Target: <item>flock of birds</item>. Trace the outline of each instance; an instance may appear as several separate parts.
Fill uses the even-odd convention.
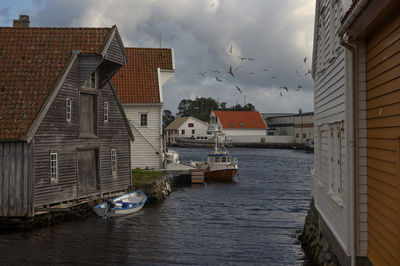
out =
[[[244,62],[251,62],[256,60],[256,58],[254,57],[243,57],[239,56],[238,58],[239,58],[241,63],[236,67],[230,65],[229,68],[226,73],[233,77],[232,78],[236,79],[239,69],[242,68]],[[216,82],[220,82],[220,83],[224,82],[222,78],[221,77],[224,72],[225,71],[215,70],[210,73],[215,77]],[[306,73],[302,74],[300,71],[296,70],[296,75],[299,76],[306,76],[312,73],[310,68]],[[289,92],[289,88],[286,86],[281,86],[280,96],[282,97],[284,96],[283,91]],[[203,78],[207,78],[207,72],[202,72],[198,73],[198,75]],[[294,89],[298,92],[304,87],[300,84],[298,84],[296,89]],[[237,85],[235,85],[236,90],[241,94],[243,93],[241,88]],[[231,55],[233,51],[233,46],[231,45],[229,50],[228,51]],[[268,74],[268,70],[267,66],[261,69]],[[304,57],[303,61],[305,65],[307,62],[307,57]],[[274,79],[278,77],[275,75],[271,75],[270,78]],[[253,72],[248,72],[249,75],[255,75],[255,73]]]

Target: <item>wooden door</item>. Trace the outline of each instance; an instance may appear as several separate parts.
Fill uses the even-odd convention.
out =
[[[95,94],[81,93],[80,96],[80,134],[84,136],[93,136],[96,134],[95,129],[96,116],[95,107]]]
[[[367,78],[367,135],[368,141],[367,145],[368,205],[368,258],[375,265],[400,265],[400,180],[399,161],[400,157],[399,150],[400,122],[400,15],[398,14],[389,19],[387,23],[367,39],[367,58],[366,62]]]
[[[83,150],[77,152],[78,168],[78,196],[80,197],[84,196],[98,192],[100,188],[99,183],[98,169],[97,162],[98,162],[96,150]]]

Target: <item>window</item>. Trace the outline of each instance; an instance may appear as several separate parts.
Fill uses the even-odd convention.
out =
[[[332,197],[335,200],[340,204],[342,203],[342,196],[341,161],[341,139],[342,135],[341,128],[341,123],[333,123],[335,124],[330,124],[329,129],[329,143],[328,141],[329,149],[329,187],[328,192]]]
[[[104,122],[108,122],[109,114],[108,116],[109,112],[109,104],[108,102],[104,102]]]
[[[181,130],[181,134],[185,135],[183,134],[185,134],[185,130],[183,129]]]
[[[88,79],[86,80],[85,81],[82,87],[95,89],[96,87],[96,71],[93,71]]]
[[[66,98],[66,120],[67,122],[71,122],[72,106],[72,100],[70,98]]]
[[[307,137],[306,133],[303,133],[303,138],[306,138]]]
[[[193,134],[195,134],[195,130],[193,128],[192,133]]]
[[[117,159],[116,150],[115,148],[111,148],[111,164],[112,176],[115,177],[117,176]]]
[[[58,181],[58,157],[56,152],[51,152],[50,155],[50,182],[53,183],[57,183]]]
[[[194,123],[188,123],[188,127],[194,127]]]
[[[143,126],[147,126],[147,113],[144,113],[140,114],[140,125]]]
[[[296,133],[296,138],[299,138],[299,133]]]

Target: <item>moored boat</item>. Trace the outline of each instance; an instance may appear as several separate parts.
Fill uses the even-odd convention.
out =
[[[115,198],[110,201],[101,203],[93,207],[94,211],[100,216],[104,216],[109,217],[118,216],[133,213],[138,211],[143,208],[144,205],[147,200],[146,194],[140,190],[136,190],[138,191],[131,192]]]
[[[192,165],[204,169],[204,176],[207,181],[228,182],[235,182],[235,177],[237,173],[238,169],[237,159],[229,155],[229,154],[222,142],[223,141],[218,140],[221,138],[221,134],[216,133],[215,136],[214,151],[209,154],[205,163],[201,162],[192,162]]]

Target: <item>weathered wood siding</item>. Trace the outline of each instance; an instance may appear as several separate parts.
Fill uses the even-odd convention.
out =
[[[135,139],[131,146],[131,165],[132,169],[139,168],[151,168],[158,169],[162,166],[161,156],[162,148],[161,131],[161,105],[131,104],[123,105],[125,112],[130,122]],[[147,118],[148,126],[140,126],[140,115],[143,113],[147,113]]]
[[[346,75],[345,60],[348,55],[343,48],[337,41],[337,31],[340,26],[340,18],[343,13],[342,1],[334,1],[322,0],[316,2],[317,8],[314,42],[315,42],[313,60],[314,90],[314,106],[315,170],[312,182],[312,191],[316,207],[343,250],[346,254],[350,256],[349,237],[352,233],[349,227],[348,200],[352,195],[353,191],[347,191],[348,183],[347,162],[351,155],[347,153],[348,137],[346,115]],[[331,187],[333,178],[337,189]]]
[[[110,61],[123,65],[125,64],[124,50],[123,46],[120,45],[121,40],[119,35],[117,31],[114,37],[111,42],[109,47],[105,58]]]
[[[375,265],[400,265],[400,172],[399,168],[400,148],[400,33],[400,18],[398,14],[382,27],[367,40],[367,135],[368,141],[367,145],[368,165],[367,173],[368,177],[368,258]]]
[[[28,145],[26,142],[0,142],[0,216],[29,216],[32,212],[32,195],[31,190],[32,186],[30,182],[29,165],[29,159],[30,153]]]
[[[102,193],[126,189],[131,182],[129,162],[130,146],[130,140],[115,98],[108,82],[104,87],[99,88],[95,97],[97,109],[96,138],[79,138],[80,116],[79,64],[88,57],[80,57],[80,62],[76,61],[52,104],[34,136],[35,161],[34,168],[35,173],[34,186],[34,206],[40,206],[75,199],[89,195],[78,195],[78,179],[77,154],[79,150],[93,149],[98,152],[99,167],[100,191]],[[58,152],[58,170],[59,175],[57,183],[50,183],[49,152]],[[113,177],[111,171],[111,148],[115,148],[117,152],[117,177]],[[67,122],[65,118],[65,99],[69,97],[72,101],[72,122]],[[104,123],[103,105],[105,101],[109,102],[109,122]]]

